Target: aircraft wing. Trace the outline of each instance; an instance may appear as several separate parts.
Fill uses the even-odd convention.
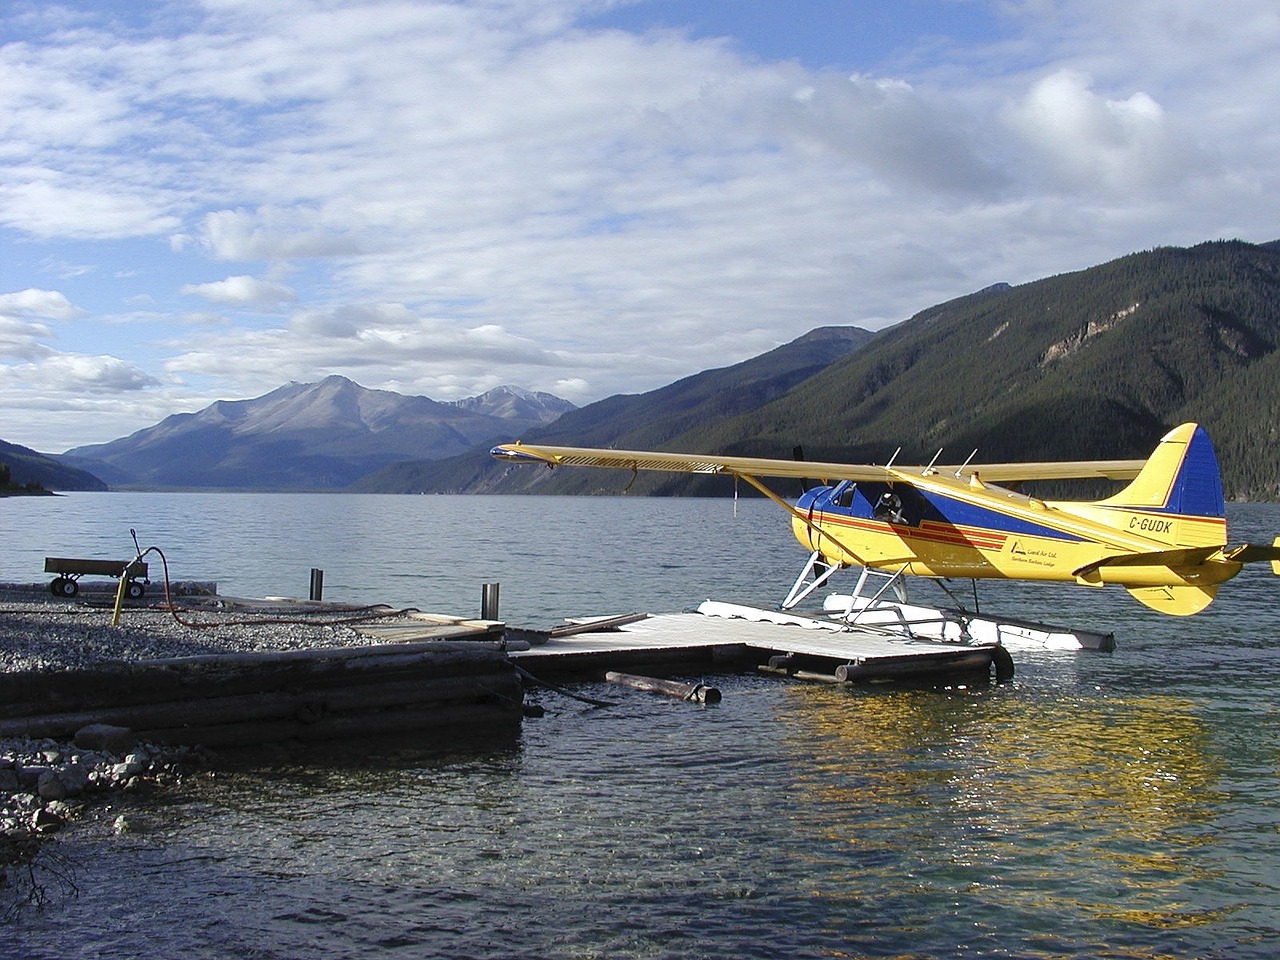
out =
[[[490,452],[493,457],[511,462],[539,462],[551,466],[589,466],[620,469],[811,479],[832,483],[841,480],[866,481],[902,480],[911,475],[924,475],[927,468],[895,465],[891,468],[885,466],[759,458],[539,445],[518,443],[495,446]],[[1093,478],[1128,479],[1136,476],[1145,461],[1083,461],[1058,463],[976,464],[928,468],[930,473],[970,475],[976,472],[985,480],[998,483],[1020,480]]]
[[[938,474],[950,474],[959,469],[961,477],[977,473],[984,480],[999,483],[1039,480],[1086,479],[1128,480],[1136,477],[1145,464],[1146,460],[1115,460],[1111,461],[1080,461],[970,464],[962,468],[951,466],[939,466],[934,468]],[[904,473],[912,468],[899,467]]]
[[[633,470],[649,470],[690,473],[825,479],[831,481],[845,479],[867,481],[889,479],[891,474],[884,467],[745,457],[535,445],[512,443],[494,447],[490,452],[495,458],[513,462],[540,462],[550,466],[589,466]]]

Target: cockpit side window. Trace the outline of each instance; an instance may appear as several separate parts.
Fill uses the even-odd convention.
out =
[[[831,501],[833,504],[843,508],[851,508],[857,485],[852,482],[846,481],[837,487],[832,496]]]

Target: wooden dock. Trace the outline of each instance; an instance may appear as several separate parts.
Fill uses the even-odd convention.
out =
[[[509,649],[508,656],[521,667],[537,675],[590,675],[620,667],[666,669],[753,666],[804,679],[850,682],[889,679],[947,678],[1010,670],[1006,652],[996,643],[964,643],[910,638],[871,628],[851,627],[837,622],[779,613],[751,607],[708,601],[693,612],[615,618],[607,629],[591,630],[592,621],[576,622],[584,631],[565,636],[530,636],[530,631],[509,631],[507,635],[530,640],[529,649]]]
[[[373,642],[361,645],[213,654],[129,661],[108,660],[91,667],[63,670],[0,671],[0,737],[71,738],[88,728],[120,728],[140,741],[213,747],[240,746],[287,740],[306,742],[419,733],[456,735],[458,730],[504,738],[520,727],[524,695],[519,675],[503,650],[501,624],[455,617],[414,615],[408,623],[362,623],[358,630]],[[290,601],[229,601],[238,608],[297,615],[304,606]]]

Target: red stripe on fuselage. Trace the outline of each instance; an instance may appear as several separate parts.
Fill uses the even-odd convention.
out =
[[[915,540],[987,550],[1000,550],[1008,540],[1008,534],[982,528],[965,528],[929,521],[923,522],[919,528],[830,513],[819,512],[814,514],[814,523],[853,530],[859,530],[882,535],[893,535],[905,541]]]

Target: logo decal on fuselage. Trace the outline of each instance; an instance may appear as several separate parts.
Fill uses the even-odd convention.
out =
[[[1038,547],[1027,549],[1020,540],[1015,539],[1011,543],[1009,550],[1010,555],[1021,562],[1037,566],[1053,566],[1058,557],[1057,551]]]

